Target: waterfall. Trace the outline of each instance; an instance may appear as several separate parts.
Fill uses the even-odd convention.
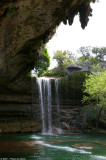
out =
[[[42,134],[52,134],[52,102],[53,104],[52,99],[51,84],[51,79],[49,78],[41,77],[43,78],[38,78],[37,81],[39,92],[39,101],[41,108],[41,112],[42,128]],[[61,133],[60,124],[60,114],[59,99],[59,81],[58,79],[54,79],[55,92],[53,93],[55,93],[54,100],[55,98],[56,109],[56,113],[57,113],[56,117],[57,117],[55,122],[57,123],[55,128],[57,132],[58,133],[60,134]]]
[[[52,98],[51,93],[51,79],[47,78],[46,78],[42,77],[44,78],[38,78],[37,81],[38,86],[39,90],[39,98],[41,107],[41,111],[42,127],[42,134],[52,134],[52,111],[51,102]],[[47,115],[46,113],[47,111]]]
[[[37,81],[39,89],[39,94],[40,92],[39,97],[41,107],[41,111],[42,125],[42,132],[43,134],[46,133],[46,125],[45,112],[44,104],[43,93],[43,79],[39,78],[38,80],[37,78]]]
[[[48,111],[48,133],[51,134],[52,132],[52,116],[51,112],[52,114],[51,100],[51,79],[47,79],[46,81],[47,85],[47,97]]]
[[[57,79],[55,79],[55,87],[56,95],[56,99],[57,113],[57,127],[60,128],[60,112],[59,99],[59,89],[58,88],[59,84],[59,80]]]

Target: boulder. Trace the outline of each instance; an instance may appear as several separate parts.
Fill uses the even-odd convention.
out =
[[[66,73],[70,75],[71,75],[78,72],[90,72],[90,63],[88,62],[84,62],[82,63],[72,64],[66,67]]]

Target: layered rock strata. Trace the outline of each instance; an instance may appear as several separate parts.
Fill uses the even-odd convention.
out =
[[[3,123],[7,123],[8,122],[7,126],[10,126],[10,122],[13,127],[8,127],[8,132],[12,132],[14,127],[14,132],[16,131],[18,132],[21,130],[15,128],[15,123],[17,123],[17,126],[22,126],[22,123],[26,123],[25,121],[29,122],[29,124],[33,124],[32,112],[34,109],[32,102],[33,88],[36,88],[35,83],[33,86],[33,80],[30,76],[30,71],[34,68],[36,61],[39,57],[42,49],[49,39],[51,39],[55,32],[57,26],[63,21],[66,25],[68,21],[70,25],[74,22],[73,21],[75,15],[79,14],[79,16],[82,28],[83,28],[87,25],[89,18],[87,17],[91,16],[91,12],[90,3],[95,0],[1,0],[0,3],[0,117],[1,115],[0,122],[0,128],[2,132],[7,132],[3,127]],[[33,128],[35,125],[28,125]],[[35,94],[35,98],[39,96]],[[34,118],[37,119],[37,114]],[[35,123],[39,123],[39,121]]]

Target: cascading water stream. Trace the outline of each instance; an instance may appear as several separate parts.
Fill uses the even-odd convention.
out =
[[[52,114],[51,99],[52,99],[51,96],[52,98],[51,93],[51,79],[47,78],[43,78],[45,77],[41,78],[38,78],[37,81],[38,86],[39,90],[39,96],[41,108],[41,112],[42,124],[42,134],[52,134]]]
[[[56,98],[57,112],[57,127],[60,128],[60,112],[59,99],[59,87],[58,89],[59,85],[59,80],[57,79],[55,79],[55,88],[56,94]]]
[[[39,97],[41,107],[41,111],[42,125],[42,132],[43,134],[46,133],[46,125],[45,112],[44,104],[43,95],[43,79],[39,78],[38,80],[37,78],[37,82],[39,89],[39,94],[40,92]]]
[[[52,134],[52,99],[51,84],[51,79],[49,78],[41,77],[43,78],[38,78],[37,81],[39,92],[39,97],[41,109],[41,113],[42,125],[42,134],[50,134],[48,135]],[[55,98],[54,96],[56,104],[57,122],[56,127],[57,127],[56,129],[58,133],[61,133],[60,128],[60,117],[59,96],[59,81],[58,79],[54,79],[55,93]]]
[[[51,79],[47,79],[46,81],[47,85],[47,97],[48,111],[48,134],[52,134],[52,113],[51,100],[52,100],[51,97],[52,99],[51,94]]]

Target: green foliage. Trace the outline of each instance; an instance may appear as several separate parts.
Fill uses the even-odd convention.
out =
[[[76,88],[82,88],[83,87],[83,83],[85,80],[86,76],[86,72],[77,72],[79,73],[75,73],[70,76],[70,80],[69,80],[71,85],[73,86],[71,87],[75,89]]]
[[[83,121],[82,126],[84,127],[88,127],[92,128],[97,123],[97,119],[98,113],[101,108],[98,106],[98,107],[94,104],[96,103],[89,103],[89,104],[84,106],[82,109]],[[106,122],[105,109],[103,109],[101,113],[101,115],[99,119],[99,123],[103,125],[104,125],[104,129],[105,127]]]
[[[97,64],[98,63],[96,59],[95,58],[91,56],[91,51],[92,51],[90,46],[86,46],[88,47],[80,47],[77,51],[78,53],[82,55],[82,56],[77,59],[77,61],[81,63],[85,62],[89,62],[93,64]]]
[[[54,53],[53,59],[55,59],[57,61],[58,65],[58,66],[62,66],[64,61],[66,58],[66,53],[58,50]]]
[[[66,59],[64,60],[63,67],[65,68],[69,65],[75,63],[76,63],[76,57],[72,52],[68,51],[63,51],[66,52]]]
[[[47,70],[50,65],[50,57],[46,47],[42,50],[42,51],[40,56],[35,65],[35,69],[34,69],[36,77],[37,76],[41,76],[41,74],[43,74],[46,70],[47,72]]]
[[[54,54],[53,59],[55,59],[57,61],[58,65],[58,66],[51,70],[45,73],[44,72],[44,76],[61,77],[65,77],[66,75],[66,74],[65,70],[67,66],[75,62],[76,59],[74,54],[73,54],[69,51],[61,51],[57,50]]]
[[[65,77],[66,75],[66,71],[65,73],[66,66],[67,66],[75,62],[75,57],[71,52],[67,51],[61,51],[57,50],[54,54],[53,59],[55,59],[57,61],[58,65],[57,67],[45,73],[44,72],[44,76],[60,77]]]
[[[65,77],[67,75],[65,73],[59,70],[57,69],[59,68],[53,68],[53,69],[48,71],[43,74],[43,76],[52,77]]]
[[[82,56],[78,58],[77,61],[78,62],[83,63],[84,62],[88,62],[93,65],[94,63],[95,65],[98,64],[97,58],[96,60],[95,57],[90,56],[87,58],[84,56]]]
[[[99,47],[101,48],[97,47],[92,47],[88,46],[86,47],[80,47],[77,52],[81,54],[82,56],[78,58],[79,63],[80,62],[85,62],[83,61],[87,62],[91,62],[91,64],[96,64],[102,61],[104,61],[104,58],[106,54],[106,47]]]
[[[89,62],[93,65],[97,65],[98,64],[98,60],[94,57],[93,56],[89,56],[88,61]]]
[[[55,59],[57,62],[58,63],[58,67],[64,68],[68,65],[73,63],[75,60],[75,56],[69,51],[61,51],[57,50],[54,54],[53,59]]]
[[[95,100],[97,101],[97,105],[106,106],[106,70],[101,71],[103,72],[95,72],[97,73],[87,75],[87,77],[85,81],[84,86],[85,88],[84,93],[86,93],[90,96],[84,96],[83,98],[83,102],[91,100]]]
[[[103,110],[104,107],[106,107],[106,69],[99,70],[101,69],[99,65],[97,65],[97,67],[96,72],[95,72],[92,74],[87,75],[86,78],[86,79],[83,86],[85,87],[84,93],[86,94],[88,94],[83,96],[83,100],[82,101],[83,103],[86,102],[91,105],[92,105],[93,109],[92,107],[92,111],[95,115],[96,113],[96,122],[95,120],[96,126],[96,128],[97,132],[99,128],[99,123],[101,119],[101,114]],[[106,119],[102,119],[103,122]],[[95,111],[93,111],[94,109],[95,107]]]
[[[92,53],[96,55],[95,58],[97,61],[104,61],[104,57],[106,54],[106,47],[99,47],[101,48],[97,47],[95,47],[92,49]]]
[[[91,103],[91,104],[84,106],[82,110],[83,116],[83,121],[84,125],[83,123],[84,127],[86,125],[91,125],[91,123],[96,121],[97,113],[97,108],[92,106],[94,105]]]
[[[105,68],[101,67],[100,64],[95,64],[97,65],[93,64],[91,67],[91,71],[94,72],[92,73],[97,72],[95,73],[105,71]]]
[[[62,51],[56,50],[58,51],[54,52],[54,56],[53,59],[55,59],[57,61],[58,65],[57,67],[51,70],[44,74],[44,75],[48,76],[59,77],[64,77],[66,76],[66,72],[65,71],[67,66],[71,64],[78,63],[89,62],[90,68],[92,72],[95,72],[96,70],[100,70],[99,68],[99,64],[98,66],[96,65],[100,62],[98,58],[96,58],[98,57],[93,55],[96,55],[92,53],[94,52],[93,49],[97,47],[92,47],[88,46],[86,47],[80,47],[78,51],[78,54],[79,52],[82,56],[77,59],[73,53],[69,51]],[[102,47],[102,49],[100,49],[103,54],[101,54],[105,56],[105,47]]]
[[[89,58],[91,50],[91,47],[90,46],[84,47],[85,46],[81,47],[80,47],[77,52],[81,54],[83,58],[83,60],[87,60]]]

